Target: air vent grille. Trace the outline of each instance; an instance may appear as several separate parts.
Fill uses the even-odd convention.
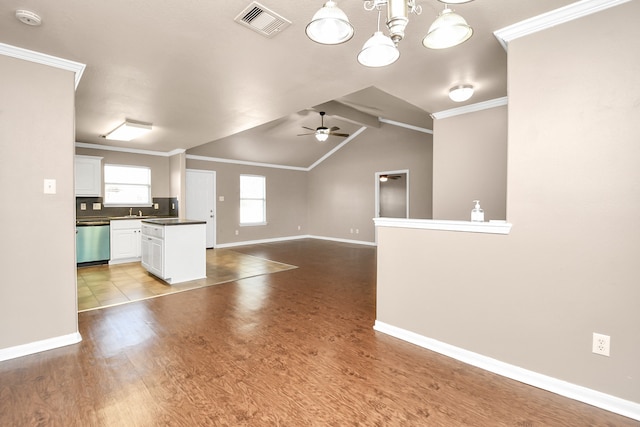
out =
[[[256,2],[252,2],[249,6],[242,11],[235,19],[236,22],[253,30],[269,38],[273,37],[289,26],[292,22],[262,5]]]

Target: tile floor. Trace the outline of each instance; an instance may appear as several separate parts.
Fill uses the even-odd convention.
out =
[[[226,249],[208,249],[207,254],[207,278],[171,285],[148,273],[139,262],[111,265],[104,265],[77,268],[78,311],[86,311],[105,307],[203,287],[259,275],[278,272],[296,268],[295,266],[272,261]]]

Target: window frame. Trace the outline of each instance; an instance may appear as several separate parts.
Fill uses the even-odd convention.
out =
[[[147,166],[120,164],[104,164],[103,168],[104,184],[104,194],[103,205],[106,207],[149,207],[153,206],[152,194],[151,189],[152,185],[151,178],[151,168]],[[147,198],[148,202],[111,202],[107,200],[107,193],[108,195],[107,186],[110,185],[118,185],[116,184],[134,186],[141,186],[146,187]],[[142,169],[147,171],[148,175],[148,183],[132,182],[128,183],[118,182],[112,183],[107,181],[107,167],[114,167],[134,169]]]
[[[239,183],[239,227],[267,225],[267,193],[266,176],[262,175],[252,174],[240,174]],[[253,201],[262,201],[262,221],[252,222],[242,222],[243,215],[242,214],[242,206],[244,200]],[[263,188],[262,193],[262,198],[248,197],[243,197],[243,184],[242,186],[243,177],[260,178],[262,179]]]

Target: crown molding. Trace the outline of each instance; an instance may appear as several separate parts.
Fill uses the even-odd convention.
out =
[[[494,35],[498,40],[505,50],[507,50],[509,42],[518,38],[540,31],[598,12],[631,1],[629,0],[583,0],[551,11],[525,20],[495,31]]]
[[[431,115],[433,119],[442,119],[455,116],[479,111],[493,108],[503,106],[508,104],[508,97],[503,97],[491,100],[468,105],[439,112],[433,113]]]
[[[382,118],[383,117],[378,117],[379,122],[388,124],[408,129],[420,132],[429,134],[433,134],[433,130],[412,125],[401,122],[391,120]]]
[[[69,71],[74,72],[75,76],[75,90],[77,88],[83,73],[86,66],[87,65],[76,62],[37,52],[9,45],[0,43],[0,55],[3,55],[49,66]]]
[[[169,152],[165,152],[148,150],[119,147],[88,143],[76,142],[74,147],[79,148],[94,149],[99,150],[112,151],[148,155],[164,157],[170,157],[176,154],[180,154],[186,151],[183,149],[176,149]]]

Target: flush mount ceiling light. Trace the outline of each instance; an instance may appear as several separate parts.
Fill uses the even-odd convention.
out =
[[[408,15],[412,13],[420,16],[423,7],[416,5],[416,0],[365,0],[363,6],[366,11],[378,10],[378,17],[382,9],[386,5],[387,13],[386,26],[390,34],[386,35],[379,28],[365,44],[358,56],[358,61],[363,65],[371,67],[379,67],[391,64],[397,60],[399,56],[398,44],[405,36],[405,30],[409,22]],[[323,6],[313,17],[305,30],[308,37],[318,43],[331,45],[345,42],[352,38],[354,30],[346,15],[337,5],[335,1],[329,0]],[[473,32],[471,28],[462,17],[456,14],[445,5],[445,9],[431,26],[427,35],[423,41],[423,46],[434,49],[440,49],[457,45],[470,38]],[[444,3],[462,4],[473,0],[456,0],[450,1],[438,0]]]
[[[435,49],[443,49],[453,47],[458,45],[469,39],[473,35],[473,30],[467,23],[463,17],[455,13],[445,5],[445,9],[440,13],[438,17],[430,27],[427,35],[423,40],[423,45],[428,48]]]
[[[354,29],[345,13],[338,7],[336,1],[330,0],[324,4],[322,8],[315,13],[311,21],[306,27],[305,32],[310,39],[318,43],[331,45],[343,43],[351,39],[354,33]]]
[[[463,102],[471,98],[474,92],[474,89],[472,85],[459,85],[450,89],[449,94],[450,99],[455,102]]]
[[[102,137],[106,138],[104,139],[123,141],[130,141],[143,135],[151,131],[153,126],[150,124],[139,123],[130,121],[127,120],[112,131]]]

